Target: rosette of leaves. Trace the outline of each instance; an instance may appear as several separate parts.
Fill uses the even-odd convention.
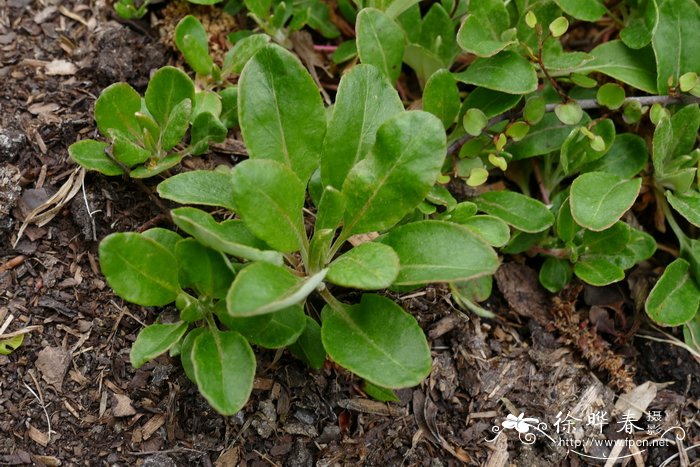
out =
[[[89,170],[94,170],[109,176],[126,175],[135,178],[145,178],[153,176],[179,164],[184,157],[205,153],[211,141],[223,142],[228,130],[221,121],[223,107],[219,96],[207,91],[195,91],[194,83],[184,72],[168,65],[154,73],[143,97],[127,83],[116,83],[103,90],[95,104],[94,114],[98,129],[109,142],[90,139],[82,140],[71,145],[68,151],[74,161]],[[189,142],[185,141],[189,129]]]
[[[172,211],[173,221],[188,238],[166,231],[111,234],[99,246],[102,270],[114,291],[127,300],[145,306],[162,306],[174,302],[180,311],[180,322],[153,324],[142,331],[132,349],[132,361],[136,366],[168,350],[179,354],[186,372],[216,411],[233,414],[247,401],[256,367],[250,344],[268,348],[288,347],[292,353],[318,369],[327,357],[379,388],[398,388],[416,385],[430,372],[431,360],[427,340],[415,319],[389,298],[371,291],[415,288],[428,283],[465,281],[493,274],[500,263],[489,242],[466,226],[436,218],[411,222],[418,205],[431,193],[445,158],[446,146],[444,127],[436,117],[423,111],[406,111],[389,80],[372,65],[358,65],[342,77],[330,116],[310,75],[291,53],[274,44],[261,49],[244,68],[239,81],[238,112],[241,130],[250,158],[231,169],[186,172],[169,178],[158,186],[160,196],[180,203],[213,206],[236,215],[221,222],[202,209],[183,206]],[[348,289],[364,291],[355,303],[343,303],[336,294]],[[315,216],[304,215],[308,192],[315,205]]]

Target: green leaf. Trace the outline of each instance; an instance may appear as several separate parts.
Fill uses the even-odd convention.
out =
[[[234,277],[221,253],[204,246],[194,239],[189,238],[181,241],[176,244],[175,255],[181,267],[180,272],[180,283],[182,287],[195,289],[199,295],[220,299],[225,297]]]
[[[434,73],[426,83],[423,94],[423,109],[438,117],[442,121],[445,128],[449,128],[454,122],[460,110],[460,100],[459,91],[455,80],[451,73],[446,69],[441,69]]]
[[[549,24],[548,28],[554,38],[558,38],[564,34],[568,30],[569,26],[569,22],[567,18],[563,16],[560,16],[554,20]]]
[[[146,162],[151,157],[152,153],[138,144],[123,136],[117,136],[115,131],[110,132],[114,135],[112,149],[112,154],[115,159],[128,167],[131,167]]]
[[[95,170],[105,175],[112,176],[120,175],[124,173],[122,169],[111,159],[107,155],[105,151],[109,145],[105,143],[88,139],[71,144],[68,149],[68,153],[73,160],[81,166],[89,170]]]
[[[407,44],[404,52],[403,61],[416,72],[420,84],[424,83],[437,71],[451,64],[445,64],[441,58],[434,52],[419,44]]]
[[[96,101],[94,110],[96,123],[100,131],[105,135],[109,135],[110,130],[115,129],[126,136],[133,141],[139,140],[142,136],[141,135],[140,127],[134,113],[141,111],[141,97],[128,83],[115,83],[104,89]]]
[[[455,77],[458,81],[510,94],[525,94],[533,92],[537,89],[538,80],[535,68],[529,61],[517,53],[505,50],[492,57],[476,59],[464,72],[456,73]]]
[[[192,154],[196,155],[203,154],[208,148],[209,141],[219,142],[223,142],[227,134],[227,129],[219,119],[209,112],[202,112],[196,117],[192,123],[191,136],[190,144],[192,148]]]
[[[270,251],[268,246],[253,235],[241,221],[233,220],[217,223],[209,213],[190,207],[184,207],[171,210],[171,216],[174,223],[181,229],[195,238],[204,245],[221,252],[252,261],[264,261],[281,265],[283,260],[281,253],[274,251]]]
[[[311,367],[315,369],[322,368],[326,358],[326,352],[321,339],[321,326],[312,318],[306,315],[306,323],[304,331],[299,337],[296,342],[289,346],[289,350],[293,355],[307,363]]]
[[[505,5],[501,0],[482,0],[470,4],[469,13],[457,34],[457,42],[463,50],[481,57],[490,57],[501,51],[515,41],[503,38],[510,25],[510,18]]]
[[[180,358],[183,369],[188,379],[196,384],[193,362],[192,361],[192,351],[195,339],[201,334],[207,332],[207,328],[199,327],[190,331],[182,340],[180,351]]]
[[[569,199],[568,196],[562,204],[557,215],[555,229],[559,238],[566,243],[573,242],[577,232],[581,230],[581,229],[572,218]]]
[[[466,111],[464,116],[463,123],[464,130],[471,136],[479,136],[486,127],[488,123],[488,120],[485,114],[480,110],[476,108],[471,108]]]
[[[446,152],[446,139],[442,123],[433,115],[419,111],[402,112],[388,120],[378,128],[375,142],[367,157],[354,166],[348,175],[342,189],[346,202],[345,223],[343,231],[348,235],[388,229],[398,222],[425,198],[438,177]]]
[[[255,262],[243,269],[237,276],[228,292],[227,301],[228,314],[234,317],[245,317],[261,315],[283,309],[301,302],[322,282],[327,272],[325,269],[303,280],[291,273],[287,268],[263,262]]]
[[[631,9],[630,15],[625,28],[620,31],[620,37],[627,46],[634,49],[638,49],[646,46],[651,42],[653,34],[657,26],[659,18],[659,12],[657,4],[657,0],[646,0],[639,3],[637,8]]]
[[[227,327],[240,333],[250,342],[265,348],[272,349],[282,348],[292,344],[298,339],[305,329],[306,325],[306,316],[301,305],[294,305],[262,316],[228,318],[224,321]]]
[[[146,178],[151,177],[169,169],[179,164],[184,157],[184,154],[180,153],[174,153],[168,156],[167,156],[153,164],[140,165],[134,168],[129,173],[130,178]]]
[[[404,50],[404,36],[400,27],[386,14],[374,8],[363,8],[357,16],[356,29],[358,54],[362,63],[376,66],[391,82],[395,83],[400,73]]]
[[[497,217],[485,215],[477,215],[469,218],[459,223],[481,237],[490,245],[496,247],[501,247],[508,243],[510,236],[510,231],[508,225],[504,221]]]
[[[591,172],[595,171],[611,173],[621,178],[626,179],[632,178],[640,172],[646,164],[649,158],[646,142],[640,137],[631,133],[626,133],[622,134],[618,134],[608,152],[601,158],[591,162],[585,165],[581,168],[582,172]]]
[[[178,266],[175,257],[164,247],[155,241],[137,233],[114,233],[103,239],[99,246],[99,255],[101,268],[110,286],[116,294],[128,301],[144,306],[161,306],[173,302],[180,291],[178,279]]]
[[[259,51],[248,63],[243,70],[238,84],[240,128],[251,159],[273,159],[286,165],[294,171],[302,182],[306,183],[319,164],[321,150],[326,129],[326,115],[319,91],[309,73],[293,54],[276,45],[270,45]]]
[[[450,15],[440,3],[434,3],[423,17],[420,32],[418,43],[435,55],[443,64],[443,67],[448,68],[453,62],[459,51],[456,40],[455,27]],[[420,82],[424,83],[429,76],[427,75],[419,78],[421,78]]]
[[[603,42],[589,53],[595,58],[584,64],[575,71],[584,74],[591,72],[600,72],[650,94],[657,94],[656,65],[652,49],[648,46],[634,51],[618,40]]]
[[[381,296],[370,294],[363,294],[360,304],[349,306],[337,304],[335,308],[325,307],[322,325],[322,338],[323,344],[331,359],[361,377],[379,386],[390,388],[410,387],[418,384],[430,373],[431,365],[430,350],[424,334],[415,319],[391,300]]]
[[[533,198],[511,191],[504,190],[502,191],[494,191],[482,193],[479,197],[474,200],[480,210],[501,219],[518,230],[531,233],[540,232],[550,227],[554,222],[554,217],[544,204]]]
[[[572,269],[568,260],[549,256],[545,260],[540,268],[539,277],[539,282],[544,288],[553,293],[557,293],[561,290],[568,284],[572,277]]]
[[[381,243],[367,242],[353,248],[333,261],[329,267],[327,278],[329,282],[346,287],[364,290],[374,290],[387,288],[392,284],[399,274],[399,258],[392,248]]]
[[[498,259],[493,249],[483,240],[468,229],[457,224],[441,221],[421,221],[399,226],[380,238],[381,243],[388,245],[398,254],[400,261],[400,272],[393,285],[410,285],[467,280],[494,273],[499,265]]]
[[[231,174],[212,170],[196,170],[177,174],[166,179],[157,186],[157,190],[160,197],[182,204],[194,204],[223,207],[234,211],[234,198]]]
[[[24,340],[25,334],[20,334],[13,337],[5,339],[0,339],[0,355],[9,355],[15,350],[20,347]]]
[[[553,151],[558,151],[572,131],[573,126],[562,123],[556,115],[550,112],[545,114],[543,118],[538,123],[531,127],[527,135],[521,140],[509,145],[507,150],[512,154],[516,160],[547,154]],[[588,117],[584,114],[583,124],[587,123]]]
[[[167,66],[156,71],[149,82],[148,86],[145,93],[145,103],[148,110],[157,122],[163,125],[167,122],[175,106],[185,99],[189,99],[193,103],[195,96],[195,92],[194,85],[190,78],[180,69],[171,66]]]
[[[236,206],[236,210],[251,231],[275,249],[282,252],[293,252],[304,248],[306,236],[302,215],[305,192],[305,186],[287,166],[272,160],[256,160],[250,159],[235,166],[232,173],[232,188]]]
[[[631,253],[634,263],[635,264],[650,258],[656,252],[656,240],[649,234],[633,228],[630,228],[630,239],[624,251]]]
[[[545,100],[540,96],[535,96],[528,98],[523,109],[523,117],[526,121],[532,125],[536,125],[542,120],[545,115],[546,107]]]
[[[469,108],[475,108],[481,110],[489,119],[497,116],[515,107],[521,100],[522,96],[513,94],[509,94],[481,87],[478,87],[470,92],[463,104],[460,113],[462,116]],[[544,112],[544,104],[543,106],[543,114]]]
[[[147,362],[166,352],[179,341],[188,329],[188,323],[182,322],[168,324],[154,324],[147,326],[140,331],[131,349],[130,356],[130,360],[133,367],[138,368]]]
[[[596,21],[602,17],[607,11],[605,6],[598,0],[588,0],[584,1],[576,0],[556,0],[556,2],[564,12],[580,20],[592,22]]]
[[[696,314],[700,305],[700,290],[689,274],[689,262],[679,258],[673,261],[666,269],[649,294],[645,306],[646,312],[653,321],[663,326],[678,326],[691,320]]]
[[[165,248],[174,255],[176,244],[183,239],[182,237],[173,231],[157,227],[144,231],[141,235],[155,241]]]
[[[620,108],[624,102],[625,98],[625,92],[622,87],[614,83],[606,83],[597,90],[597,99],[598,103],[610,109],[614,110]]]
[[[194,120],[200,113],[208,112],[217,118],[220,116],[222,109],[221,97],[216,93],[212,91],[203,90],[197,92],[195,95],[195,99],[193,104],[192,119]]]
[[[610,227],[604,230],[596,232],[588,230],[584,231],[582,240],[587,252],[593,253],[612,254],[622,251],[630,240],[631,230],[624,222],[618,221]]]
[[[204,75],[209,75],[212,70],[213,62],[209,53],[207,32],[197,18],[191,15],[186,15],[177,25],[175,31],[175,41],[178,48],[183,55],[185,60],[196,73]]]
[[[694,0],[664,0],[659,3],[659,18],[657,26],[653,34],[652,43],[656,59],[658,70],[657,86],[659,94],[667,94],[669,89],[669,78],[673,84],[677,84],[680,76],[688,72],[700,72],[700,56],[697,52],[696,46],[700,41],[700,5]]]
[[[689,222],[697,227],[700,227],[700,194],[696,191],[692,191],[682,194],[674,194],[670,191],[666,191],[665,194],[669,204],[685,218]]]
[[[375,385],[367,381],[365,381],[363,385],[363,390],[366,394],[372,398],[381,402],[400,402],[400,399],[396,395],[393,390]]]
[[[341,192],[330,186],[326,186],[322,194],[317,210],[315,226],[314,228],[315,232],[328,229],[334,233],[343,218],[345,207],[345,201]]]
[[[191,356],[195,378],[200,392],[213,408],[222,415],[233,415],[239,411],[247,401],[252,390],[256,364],[255,356],[248,342],[239,334],[233,331],[221,332],[215,330],[202,333],[196,337],[192,349]]]
[[[396,91],[378,69],[369,65],[358,65],[341,78],[333,111],[323,145],[323,151],[321,159],[321,177],[324,185],[329,185],[337,189],[341,189],[346,176],[355,164],[364,158],[374,143],[377,131],[381,124],[391,117],[403,111],[403,105]]]
[[[577,277],[589,284],[595,286],[604,286],[621,280],[625,278],[624,270],[609,259],[604,257],[588,257],[575,264],[574,271]]]
[[[238,126],[238,90],[237,86],[230,86],[219,92],[222,107],[221,114],[219,118],[226,128],[233,128]]]
[[[604,172],[590,172],[579,176],[573,181],[570,195],[571,213],[578,224],[591,230],[598,231],[605,230],[614,224],[633,204],[641,188],[641,178],[625,180],[615,175]]]
[[[558,119],[563,123],[567,125],[574,125],[578,124],[581,120],[583,116],[583,111],[578,103],[574,102],[569,103],[556,105],[555,109],[555,113]]]

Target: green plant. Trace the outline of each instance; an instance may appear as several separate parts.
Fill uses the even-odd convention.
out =
[[[161,197],[181,203],[214,206],[235,213],[237,218],[218,222],[210,213],[190,206],[172,210],[173,221],[189,238],[162,229],[109,235],[100,245],[100,262],[110,286],[127,301],[147,306],[161,306],[174,302],[180,311],[181,322],[152,324],[143,330],[132,348],[131,361],[136,367],[166,351],[180,354],[185,370],[214,408],[225,415],[237,412],[246,401],[251,388],[256,364],[249,343],[268,348],[286,347],[313,367],[319,367],[327,356],[381,389],[417,385],[431,370],[428,343],[414,318],[385,296],[364,292],[357,304],[344,304],[333,295],[337,287],[368,291],[389,288],[415,288],[426,283],[463,281],[494,273],[499,264],[494,250],[471,229],[441,219],[411,222],[407,219],[432,190],[445,158],[446,144],[443,124],[435,117],[423,111],[405,111],[397,94],[380,71],[369,65],[357,66],[342,78],[329,122],[318,91],[310,75],[291,53],[273,44],[260,50],[243,69],[239,84],[238,107],[241,131],[251,158],[230,169],[181,173],[161,182],[157,189]],[[317,207],[312,235],[308,235],[303,211],[308,180]],[[347,241],[369,232],[382,232],[380,238],[349,248]],[[325,304],[319,314],[320,298]]]

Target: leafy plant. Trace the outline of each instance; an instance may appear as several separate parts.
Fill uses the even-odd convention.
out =
[[[402,221],[426,198],[440,174],[446,151],[444,127],[437,118],[423,111],[405,111],[395,90],[377,68],[369,65],[356,66],[342,78],[331,118],[327,121],[321,97],[310,75],[291,53],[276,45],[267,45],[251,59],[240,76],[238,101],[239,122],[250,158],[231,169],[186,172],[169,178],[157,186],[161,197],[182,203],[214,206],[235,212],[237,219],[218,221],[208,212],[189,206],[172,210],[173,221],[189,238],[157,228],[143,233],[118,233],[108,236],[100,245],[101,268],[113,290],[125,299],[144,306],[162,306],[174,302],[180,311],[180,322],[154,324],[143,329],[132,349],[132,362],[136,367],[164,352],[179,353],[187,373],[214,408],[227,415],[238,411],[249,395],[256,366],[250,343],[269,348],[285,347],[314,367],[320,367],[326,355],[379,388],[396,388],[416,385],[430,372],[430,352],[424,335],[414,318],[385,296],[365,292],[356,304],[343,304],[333,292],[347,288],[369,291],[395,287],[414,287],[433,282],[463,281],[494,273],[499,264],[493,248],[470,228],[443,220]],[[309,188],[321,187],[312,234],[308,235],[304,215],[306,185],[314,176]],[[349,247],[348,240],[370,232],[383,233],[378,239]]]

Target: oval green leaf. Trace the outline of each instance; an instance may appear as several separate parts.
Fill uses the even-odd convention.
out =
[[[185,60],[196,73],[206,75],[211,73],[213,62],[209,54],[208,41],[208,35],[205,29],[196,17],[187,14],[177,25],[175,31],[175,41],[178,48],[183,55]]]
[[[130,351],[130,360],[133,367],[138,368],[147,362],[166,352],[178,342],[186,332],[188,327],[188,323],[182,322],[169,324],[154,324],[147,326],[140,331]]]
[[[357,246],[336,259],[330,264],[327,276],[329,282],[346,287],[364,290],[375,290],[387,288],[394,282],[399,272],[399,258],[392,248],[380,243],[368,242]]]
[[[652,320],[663,326],[678,326],[691,320],[697,312],[700,305],[700,290],[689,273],[689,262],[679,258],[672,262],[666,269],[648,296],[645,306],[646,311]]]
[[[195,96],[195,89],[192,80],[180,69],[171,66],[167,66],[156,71],[149,82],[145,95],[145,103],[148,110],[157,122],[163,125],[167,122],[175,106],[185,99],[189,99],[193,103]]]
[[[140,127],[136,118],[135,114],[141,110],[141,97],[128,83],[115,83],[104,89],[95,103],[94,113],[96,122],[99,129],[103,135],[110,135],[109,131],[113,129],[117,130],[133,141],[138,140],[142,138]]]
[[[574,271],[577,277],[589,284],[595,286],[604,286],[621,280],[625,278],[624,270],[617,265],[613,260],[602,256],[588,257],[575,264]]]
[[[194,204],[223,207],[233,211],[234,207],[233,181],[230,173],[208,170],[196,170],[178,174],[168,178],[157,186],[157,190],[160,197],[174,201],[181,204]]]
[[[363,8],[357,16],[356,24],[357,44],[358,54],[362,63],[373,65],[379,69],[394,84],[400,74],[404,51],[405,41],[403,31],[393,20],[384,13],[374,8]]]
[[[506,50],[501,52],[494,56],[486,58],[478,58],[463,72],[454,75],[458,81],[510,94],[526,94],[536,91],[538,82],[535,66],[522,56],[514,52]]]
[[[506,190],[501,191],[494,191],[482,193],[479,197],[474,200],[478,206],[479,210],[491,215],[496,216],[515,228],[524,232],[533,233],[542,231],[550,227],[554,222],[554,216],[544,204],[537,200],[521,194]]]
[[[89,170],[94,170],[108,176],[114,176],[123,174],[124,172],[121,167],[108,157],[105,151],[109,145],[103,142],[87,139],[71,144],[68,149],[68,153],[73,160],[81,166]]]
[[[425,86],[423,94],[423,109],[439,118],[447,130],[455,121],[460,109],[460,101],[459,90],[455,80],[451,73],[446,69],[441,69],[434,73],[428,80]]]
[[[642,181],[640,178],[629,180],[625,180],[615,175],[604,172],[590,172],[577,177],[572,184],[570,197],[571,211],[574,220],[580,225],[591,230],[598,231],[605,230],[614,224],[631,207],[640,191]]]
[[[696,191],[692,191],[682,194],[675,194],[670,191],[666,191],[665,194],[669,204],[685,218],[689,222],[697,227],[700,227],[700,194]]]
[[[312,318],[306,315],[306,323],[304,331],[294,343],[289,346],[289,350],[293,355],[307,363],[311,367],[315,369],[321,369],[326,359],[326,352],[321,339],[321,326]]]

